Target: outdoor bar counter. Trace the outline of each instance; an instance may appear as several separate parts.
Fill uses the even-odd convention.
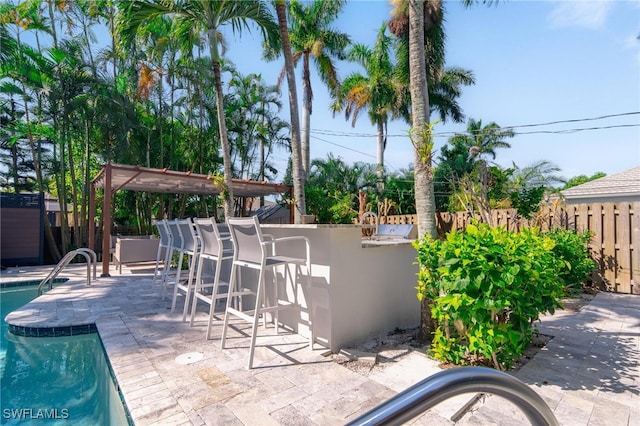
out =
[[[409,239],[377,241],[362,239],[360,226],[354,225],[311,224],[307,225],[280,225],[262,224],[262,232],[275,238],[302,236],[309,238],[311,255],[311,289],[303,276],[298,276],[297,294],[293,294],[291,286],[287,285],[289,297],[295,297],[302,306],[301,312],[280,312],[280,320],[302,335],[308,336],[308,316],[310,312],[316,343],[327,346],[334,354],[338,351],[399,328],[415,327],[419,324],[420,304],[416,296],[417,275],[416,252]],[[302,243],[296,242],[282,246],[286,250],[280,254],[304,256],[304,249]]]

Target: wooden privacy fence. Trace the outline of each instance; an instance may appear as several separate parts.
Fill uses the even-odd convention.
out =
[[[574,230],[581,232],[588,230],[592,232],[589,248],[592,257],[598,266],[592,277],[595,285],[606,291],[631,294],[640,294],[640,210],[640,202],[621,202],[617,203],[598,203],[543,207],[533,219],[527,220],[518,216],[515,209],[492,210],[492,221],[494,225],[503,226],[510,230],[516,231],[531,226],[537,226],[543,231],[559,228]],[[437,212],[438,233],[441,237],[451,230],[463,230],[475,216],[467,212],[449,213]],[[381,216],[380,223],[397,224],[417,224],[415,215]]]

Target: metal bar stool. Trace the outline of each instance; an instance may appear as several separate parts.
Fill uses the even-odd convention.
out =
[[[194,278],[199,251],[199,242],[192,219],[182,219],[175,221],[182,243],[174,288],[171,310],[172,314],[175,310],[179,291],[183,292],[185,296],[183,311],[182,321],[185,322],[191,302],[192,288],[192,283]],[[189,274],[185,280],[181,278],[182,266],[182,259],[185,254],[189,260],[187,261]]]
[[[248,364],[248,369],[252,369],[259,317],[262,315],[266,325],[266,314],[271,313],[277,333],[280,325],[278,319],[278,311],[287,308],[299,308],[296,303],[278,298],[278,276],[276,268],[282,266],[284,270],[285,287],[288,274],[294,287],[296,282],[289,269],[288,265],[295,265],[297,270],[305,266],[309,289],[311,280],[310,244],[306,237],[298,236],[273,239],[265,238],[261,231],[257,217],[248,218],[228,218],[227,222],[234,247],[234,254],[231,272],[230,283],[222,333],[221,348],[225,348],[229,317],[233,315],[251,323],[250,348]],[[250,268],[258,271],[258,275],[254,309],[247,311],[232,306],[231,301],[234,296],[242,296],[245,292],[239,287],[238,272],[239,268]],[[278,256],[276,249],[278,243],[296,240],[302,241],[305,246],[304,257],[299,258],[284,256]],[[265,297],[265,274],[266,270],[272,270],[274,275],[273,290],[274,297],[271,304],[267,304],[269,298]],[[310,339],[309,343],[311,348],[313,343],[313,335],[311,321],[309,320]],[[247,288],[244,282],[242,287]]]
[[[154,273],[154,282],[158,281],[159,278],[164,283],[164,277],[170,266],[170,253],[172,242],[172,236],[166,224],[166,218],[161,220],[154,220],[153,222],[157,228],[160,236],[160,243],[159,243],[156,261]],[[162,264],[162,271],[159,270],[160,261]]]
[[[190,326],[193,326],[197,303],[200,300],[210,305],[206,337],[206,340],[210,338],[211,327],[214,317],[216,302],[227,297],[227,293],[220,292],[220,286],[225,284],[228,288],[228,282],[221,282],[221,275],[222,265],[224,261],[229,261],[233,259],[233,247],[225,247],[225,241],[227,246],[231,246],[231,240],[230,235],[221,236],[214,218],[210,218],[198,218],[194,220],[195,226],[202,245],[199,254],[199,259],[197,265],[190,319]],[[212,276],[206,276],[203,272],[204,262],[212,264],[215,269]]]

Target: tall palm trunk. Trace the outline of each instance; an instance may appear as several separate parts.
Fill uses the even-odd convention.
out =
[[[220,141],[223,153],[223,164],[224,186],[221,191],[224,204],[224,210],[225,218],[229,218],[234,216],[233,207],[233,192],[230,147],[227,133],[226,120],[224,109],[222,80],[221,79],[221,70],[217,48],[217,43],[215,31],[211,28],[208,34],[215,82],[217,115],[219,128]]]
[[[24,82],[21,78],[20,82],[22,99],[24,110],[24,116],[28,140],[35,172],[38,191],[43,198],[45,193],[43,175],[41,165],[42,165],[40,153],[41,151],[40,146],[36,142],[32,131],[29,106],[27,98],[27,90]],[[56,243],[46,211],[43,207],[41,211],[42,215],[42,220],[44,224],[45,238],[47,242],[54,261],[57,263],[62,257],[59,249]],[[20,32],[17,30],[16,39],[18,47],[18,52],[22,51]],[[22,68],[22,52],[18,56],[18,64]]]
[[[21,84],[27,135],[35,171],[37,184],[40,195],[44,198],[45,191],[45,187],[42,169],[42,161],[40,141],[36,141],[32,132],[30,113],[28,107],[28,102],[26,96],[26,87],[24,81],[21,80]],[[57,263],[62,257],[62,255],[55,239],[49,219],[47,215],[46,209],[42,209],[42,218],[44,225],[45,237],[54,261]],[[17,37],[18,51],[21,52],[21,44],[20,31],[17,31]],[[38,94],[38,110],[42,112],[42,96]],[[38,52],[41,52],[39,40],[36,32],[36,39]],[[20,68],[22,65],[22,53],[18,57]]]
[[[64,108],[66,108],[66,81],[63,80],[60,66],[58,66],[55,73],[58,80],[58,84],[62,91],[62,95],[60,103],[55,111],[60,111],[60,106],[63,108],[62,121],[56,116],[52,117],[54,126],[57,130],[56,134],[58,135],[57,146],[59,149],[59,173],[56,173],[56,183],[58,194],[58,201],[60,206],[61,220],[61,241],[62,251],[65,252],[69,249],[70,243],[70,234],[68,222],[66,187],[66,134],[64,130],[64,124],[67,119]],[[51,24],[50,26],[54,49],[58,49],[58,43],[56,27],[56,21],[54,13],[54,2],[50,0],[47,2],[49,17]],[[54,146],[54,162],[56,159],[56,149]]]
[[[412,119],[412,142],[414,146],[415,191],[416,209],[418,224],[418,237],[428,234],[437,239],[435,216],[435,200],[433,192],[433,174],[431,157],[433,146],[430,129],[429,116],[429,104],[424,43],[424,0],[409,0],[409,49],[410,71],[410,84]]]
[[[287,23],[286,14],[285,0],[277,0],[275,5],[278,19],[278,23],[284,55],[289,97],[291,121],[291,132],[292,168],[294,192],[294,223],[302,223],[302,215],[306,215],[306,205],[304,189],[306,177],[305,170],[302,166],[302,162],[304,155],[304,149],[301,156],[300,128],[298,109],[297,94],[293,61]]]
[[[20,193],[19,177],[18,168],[18,144],[17,142],[11,145],[12,169],[12,175],[15,193]],[[16,113],[15,102],[12,95],[10,100],[11,110],[11,121],[17,121],[16,117]]]
[[[410,86],[412,117],[412,142],[414,146],[414,171],[415,197],[418,226],[418,236],[430,235],[434,238],[438,238],[435,220],[435,200],[433,190],[432,160],[431,155],[433,145],[429,120],[429,104],[424,43],[424,0],[409,0],[409,49],[410,71]],[[421,318],[418,338],[423,341],[430,339],[432,334],[435,330],[435,325],[431,317],[430,307],[432,300],[427,297],[423,297],[421,303]]]
[[[72,138],[70,132],[68,117],[65,124],[65,133],[67,134],[66,138],[68,141],[68,160],[71,184],[71,201],[73,209],[72,215],[73,219],[73,228],[74,234],[73,238],[74,242],[74,248],[78,248],[81,247],[81,238],[79,226],[79,200],[76,182],[76,169],[74,157],[74,151],[72,145]],[[68,211],[67,216],[68,218]]]
[[[35,171],[38,190],[41,196],[44,197],[44,181],[41,167],[40,154],[39,156],[40,149],[36,145],[32,131],[28,105],[26,97],[24,98],[25,118],[27,131],[27,135]],[[43,207],[42,212],[42,218],[44,225],[45,237],[54,261],[57,263],[62,257],[62,256],[56,243],[46,211]],[[26,88],[22,82],[22,87],[23,93],[26,93]]]
[[[91,171],[90,168],[91,158],[90,135],[90,120],[89,112],[85,111],[86,116],[85,119],[85,150],[84,167],[83,200],[81,210],[82,223],[80,229],[83,229],[83,245],[88,244],[88,238],[89,232],[93,232],[94,223],[88,223],[88,213],[90,194]]]
[[[377,122],[377,167],[376,171],[377,181],[377,190],[381,195],[383,191],[384,175],[384,153],[386,137],[386,127],[384,121],[379,119]]]
[[[310,117],[312,113],[312,99],[313,97],[310,78],[309,60],[310,60],[308,51],[303,54],[303,95],[302,118],[302,123],[301,132],[302,136],[301,145],[302,165],[305,181],[308,177],[310,165]]]

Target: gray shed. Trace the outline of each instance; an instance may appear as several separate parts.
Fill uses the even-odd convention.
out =
[[[631,169],[618,173],[606,176],[568,189],[561,192],[567,204],[571,204],[616,202],[635,202],[640,201],[640,165]]]

